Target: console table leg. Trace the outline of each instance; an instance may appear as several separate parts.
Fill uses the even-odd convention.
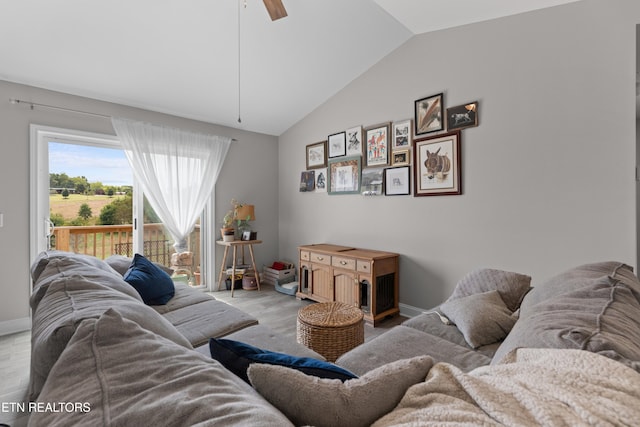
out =
[[[255,274],[257,287],[259,291],[260,289],[260,283],[259,274],[256,266],[253,249],[251,243],[249,246],[248,244],[251,259],[253,268]]]

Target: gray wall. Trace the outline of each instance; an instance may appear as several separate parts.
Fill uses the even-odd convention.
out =
[[[635,144],[635,25],[640,22],[640,3],[632,0],[586,0],[563,6],[416,36],[401,46],[280,137],[280,256],[295,259],[297,245],[326,242],[399,252],[400,256],[400,301],[406,312],[432,307],[447,297],[460,278],[476,267],[491,267],[531,274],[535,283],[570,267],[588,262],[613,259],[636,265]],[[300,173],[305,167],[305,145],[326,139],[326,135],[357,126],[412,118],[414,100],[444,91],[445,106],[454,106],[478,99],[480,126],[462,131],[462,171],[463,195],[432,197],[403,196],[368,198],[356,195],[333,195],[297,192]]]
[[[0,212],[4,214],[4,227],[0,228],[0,282],[2,293],[0,300],[0,334],[28,327],[29,309],[28,300],[30,293],[29,260],[29,124],[36,124],[108,134],[115,134],[109,120],[71,113],[41,109],[30,110],[26,105],[11,105],[8,99],[13,98],[114,116],[118,116],[181,128],[187,130],[228,136],[238,139],[232,145],[216,186],[216,227],[213,231],[218,238],[219,221],[230,206],[231,197],[255,205],[257,219],[253,224],[264,244],[255,246],[257,263],[270,263],[277,252],[278,189],[276,185],[278,157],[276,137],[227,128],[161,114],[0,81]],[[221,263],[221,251],[217,251],[215,266]]]

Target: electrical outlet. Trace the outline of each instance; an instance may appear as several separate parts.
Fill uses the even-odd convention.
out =
[[[0,213],[0,227],[3,227],[4,226],[3,221],[3,215],[4,217],[3,213]]]

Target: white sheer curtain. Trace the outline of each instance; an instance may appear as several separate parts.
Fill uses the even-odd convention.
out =
[[[133,170],[134,175],[140,184],[148,200],[174,239],[176,252],[183,252],[187,250],[187,239],[211,194],[231,143],[231,138],[197,133],[118,118],[112,118],[112,123],[117,135],[122,143],[127,158]]]

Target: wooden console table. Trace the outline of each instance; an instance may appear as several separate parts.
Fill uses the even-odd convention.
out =
[[[364,312],[364,319],[374,325],[385,317],[399,315],[399,255],[394,253],[328,244],[313,244],[299,247],[299,289],[296,295],[299,298],[309,299],[319,302],[337,301],[358,307]]]
[[[231,296],[233,297],[235,275],[237,254],[237,249],[240,245],[242,249],[244,258],[244,247],[248,245],[252,266],[255,273],[257,287],[260,291],[260,283],[259,274],[256,266],[253,249],[253,245],[262,243],[262,240],[250,240],[246,241],[240,240],[235,240],[233,241],[216,241],[216,244],[221,245],[225,247],[219,277],[218,289],[219,291],[226,275],[226,261],[229,250],[229,248],[233,248],[233,256],[231,280],[232,281],[231,288]]]

